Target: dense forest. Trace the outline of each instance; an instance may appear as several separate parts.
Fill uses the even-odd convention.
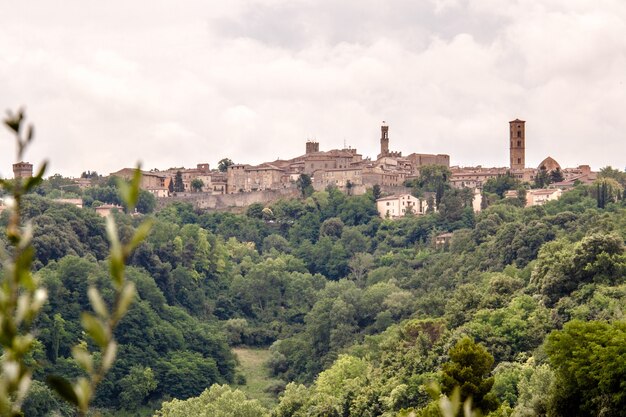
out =
[[[523,187],[510,177],[495,179],[486,185],[483,211],[473,213],[470,192],[452,189],[440,169],[426,170],[423,178],[410,184],[416,196],[431,192],[435,210],[424,216],[409,215],[399,220],[380,219],[374,206],[379,188],[360,196],[348,196],[333,187],[321,192],[306,190],[304,198],[278,201],[267,206],[253,204],[243,214],[195,211],[190,204],[174,203],[155,213],[150,195],[143,195],[139,214],[115,213],[123,241],[145,216],[155,218],[151,232],[132,254],[126,277],[137,285],[137,297],[117,328],[118,358],[95,395],[94,410],[110,416],[242,416],[302,417],[443,416],[440,398],[471,398],[473,408],[488,416],[626,416],[626,219],[626,174],[606,167],[595,186],[579,186],[544,206],[524,208],[521,199],[503,199],[503,190]],[[25,416],[74,416],[74,410],[55,396],[45,382],[47,374],[75,377],[82,372],[72,357],[72,346],[93,343],[80,328],[80,311],[91,310],[86,288],[96,284],[109,304],[113,295],[108,275],[105,223],[93,210],[54,202],[53,197],[83,197],[87,207],[118,198],[113,181],[88,190],[68,189],[63,179],[55,175],[24,199],[22,215],[34,224],[35,272],[48,291],[49,300],[34,324],[38,345],[32,355],[35,381],[23,406]],[[270,403],[247,397],[242,388],[247,384],[231,348],[241,346],[270,349],[266,371],[276,382],[265,388],[275,399]],[[453,231],[450,241],[436,245],[436,235]],[[9,220],[6,211],[0,217],[3,229]]]

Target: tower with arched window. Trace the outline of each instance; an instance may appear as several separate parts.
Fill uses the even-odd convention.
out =
[[[517,119],[509,122],[510,126],[510,166],[511,170],[523,170],[525,167],[525,121]]]

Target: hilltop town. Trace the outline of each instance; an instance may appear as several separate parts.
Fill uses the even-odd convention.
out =
[[[171,168],[164,170],[143,171],[140,186],[164,203],[170,200],[192,198],[200,207],[209,208],[216,206],[205,203],[210,196],[235,195],[224,205],[245,206],[255,202],[269,201],[280,196],[298,194],[298,179],[306,177],[315,192],[332,186],[352,195],[360,195],[377,185],[385,195],[378,202],[379,213],[384,217],[397,217],[405,214],[407,204],[418,214],[425,213],[429,207],[425,197],[417,198],[411,196],[406,183],[419,178],[422,167],[436,165],[449,169],[451,186],[458,189],[469,188],[475,193],[474,210],[480,211],[482,186],[490,179],[508,175],[524,183],[536,183],[537,177],[550,175],[553,179],[549,189],[530,190],[527,194],[527,205],[537,205],[560,197],[562,191],[571,188],[577,183],[591,184],[597,177],[588,165],[562,168],[556,160],[548,156],[535,167],[528,167],[526,163],[526,121],[516,119],[509,122],[509,138],[504,144],[509,145],[510,161],[509,167],[462,167],[450,165],[450,156],[446,154],[434,154],[412,153],[405,155],[400,151],[390,150],[390,127],[384,120],[380,127],[380,152],[375,158],[365,157],[352,147],[346,147],[342,149],[320,150],[319,142],[306,140],[304,153],[291,159],[280,159],[255,165],[235,163],[228,159],[221,160],[217,169],[211,169],[208,163],[200,163],[194,168]],[[27,162],[20,162],[13,165],[14,177],[32,177],[33,165]],[[134,173],[134,168],[123,168],[108,175],[130,179]],[[81,188],[91,187],[93,179],[88,174],[73,180]],[[505,196],[514,198],[517,194],[512,191]]]

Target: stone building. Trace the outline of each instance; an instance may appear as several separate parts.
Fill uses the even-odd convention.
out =
[[[157,173],[145,171],[141,171],[142,176],[141,177],[140,187],[141,189],[150,191],[151,190],[167,188],[167,176]],[[130,180],[134,177],[135,169],[133,168],[124,168],[116,172],[110,173],[110,176],[113,176],[122,178],[125,180]]]
[[[323,169],[343,169],[351,167],[352,164],[360,162],[362,160],[362,156],[358,154],[356,149],[337,149],[324,152],[317,151],[308,153],[302,157],[303,163],[303,170],[302,172],[308,175],[312,175],[315,171]]]
[[[227,193],[247,192],[285,188],[289,185],[289,178],[284,169],[278,167],[271,164],[267,163],[255,166],[240,164],[235,164],[228,167],[227,176]]]
[[[504,167],[498,168],[484,168],[480,166],[476,167],[463,167],[465,168],[453,167],[451,170],[451,175],[450,182],[452,187],[457,188],[482,188],[483,184],[488,180],[499,176],[506,175],[510,170]]]
[[[447,167],[450,167],[450,156],[445,154],[424,154],[412,153],[405,158],[409,160],[413,168],[413,174],[419,175],[419,168],[426,165],[439,165]]]
[[[14,178],[29,178],[33,176],[33,165],[27,162],[22,162],[24,161],[13,164],[13,168]]]
[[[518,119],[509,122],[510,126],[510,169],[513,171],[525,169],[525,121]]]
[[[376,158],[379,159],[385,157],[393,157],[398,158],[402,156],[401,152],[393,152],[389,150],[389,126],[384,120],[381,125],[380,151],[380,153]]]
[[[363,185],[362,172],[362,168],[359,167],[355,168],[349,168],[329,169],[319,170],[314,172],[312,184],[316,191],[324,190],[327,186],[334,186],[341,189],[347,189],[357,187]]]

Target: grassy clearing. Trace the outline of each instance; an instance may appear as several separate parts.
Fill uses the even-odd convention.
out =
[[[270,355],[269,349],[245,348],[234,348],[233,351],[237,356],[240,362],[239,371],[246,377],[246,384],[241,386],[235,386],[246,393],[251,399],[257,399],[264,405],[268,407],[274,406],[277,402],[273,394],[266,392],[266,388],[280,381],[270,377],[269,373],[265,365]]]

